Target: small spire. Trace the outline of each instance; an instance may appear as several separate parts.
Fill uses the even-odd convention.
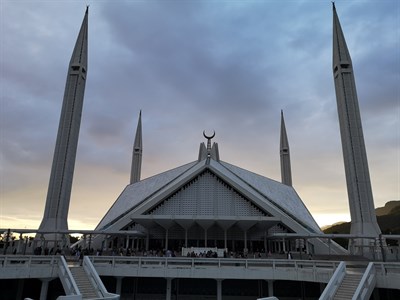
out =
[[[132,161],[131,170],[130,184],[140,181],[141,174],[142,154],[142,133],[141,114],[141,110],[140,110],[137,128],[133,147]]]
[[[285,123],[284,119],[283,110],[281,110],[281,128],[280,145],[280,150],[283,151],[283,149],[289,149],[289,145],[286,130]]]
[[[284,118],[283,114],[283,110],[281,110],[281,124],[280,145],[280,153],[281,171],[281,175],[282,183],[292,187],[291,165],[290,160],[290,153],[288,140],[286,131]]]

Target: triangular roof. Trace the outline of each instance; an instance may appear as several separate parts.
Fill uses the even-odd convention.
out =
[[[95,230],[102,230],[109,229],[118,230],[132,221],[133,216],[143,219],[143,215],[148,214],[150,210],[158,205],[185,186],[188,182],[206,171],[215,175],[227,185],[253,204],[271,216],[276,218],[295,232],[321,233],[320,229],[300,198],[292,187],[225,162],[208,157],[159,174],[127,186],[97,226]],[[226,220],[227,216],[216,216],[214,212],[210,217]],[[188,217],[180,215],[182,222]],[[204,216],[197,216],[196,218],[204,219]],[[238,216],[231,216],[231,218],[242,218]],[[269,217],[263,217],[265,222]]]

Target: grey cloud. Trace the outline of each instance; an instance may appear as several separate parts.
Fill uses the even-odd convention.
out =
[[[143,111],[144,154],[143,175],[148,176],[196,159],[199,143],[204,141],[201,131],[215,129],[222,159],[279,180],[279,141],[280,109],[284,110],[291,149],[296,186],[309,195],[315,187],[335,187],[336,194],[345,194],[343,167],[334,167],[341,164],[341,148],[331,65],[331,3],[308,1],[284,3],[276,1],[261,2],[157,1],[94,2],[90,7],[89,46],[89,66],[77,161],[77,175],[74,185],[73,201],[87,196],[89,190],[97,200],[95,181],[110,182],[110,188],[116,195],[128,180],[132,146],[139,110]],[[1,107],[0,112],[2,164],[1,175],[10,174],[2,191],[15,189],[17,180],[46,189],[62,101],[66,69],[84,11],[82,3],[38,1],[36,5],[7,3],[8,20],[1,20],[2,28],[1,42],[6,42],[1,63]],[[353,59],[365,134],[371,161],[377,161],[388,169],[374,168],[383,177],[398,178],[398,174],[387,162],[377,159],[382,145],[398,152],[398,142],[393,133],[399,125],[398,113],[399,41],[392,41],[397,16],[394,2],[342,2],[337,7]],[[305,202],[325,204],[330,200],[318,200],[328,196],[316,194]],[[24,174],[23,169],[40,170],[42,181],[32,178],[34,171]],[[377,191],[385,190],[384,184],[380,182]]]

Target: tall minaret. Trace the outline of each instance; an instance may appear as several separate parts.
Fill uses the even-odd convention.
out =
[[[291,164],[290,163],[290,153],[288,140],[285,125],[283,113],[283,111],[281,111],[281,121],[280,142],[280,155],[281,171],[281,175],[282,183],[288,185],[288,186],[292,186]]]
[[[141,172],[142,156],[142,132],[141,115],[141,111],[140,111],[138,123],[134,142],[133,149],[132,160],[131,171],[130,184],[136,183],[136,182],[140,181]]]
[[[66,84],[55,149],[52,166],[46,202],[44,216],[39,228],[42,231],[67,230],[68,226],[67,221],[74,170],[81,118],[87,72],[88,38],[88,7],[85,14],[70,62],[68,67]],[[47,235],[45,239],[52,239],[59,240],[61,236]]]
[[[377,222],[373,199],[367,158],[363,135],[361,120],[353,70],[352,62],[340,24],[334,3],[333,6],[333,71],[337,103],[345,170],[351,218],[351,234],[378,236],[381,232]],[[366,246],[367,240],[356,240],[353,245],[357,248],[359,246]],[[360,255],[363,251],[359,249]]]

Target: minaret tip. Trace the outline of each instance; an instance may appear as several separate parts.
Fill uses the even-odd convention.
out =
[[[335,2],[333,1],[332,0],[332,5],[334,12],[336,10],[335,6]]]
[[[132,162],[131,169],[131,173],[130,184],[136,183],[136,182],[140,181],[141,174],[142,156],[143,149],[142,136],[141,112],[141,110],[140,110],[138,122],[136,130],[135,138],[133,146]]]
[[[283,114],[283,110],[281,108],[281,121],[280,142],[280,153],[281,171],[281,175],[282,183],[288,185],[288,186],[292,186],[291,166],[290,161],[290,155],[289,144],[285,126],[285,123]]]

